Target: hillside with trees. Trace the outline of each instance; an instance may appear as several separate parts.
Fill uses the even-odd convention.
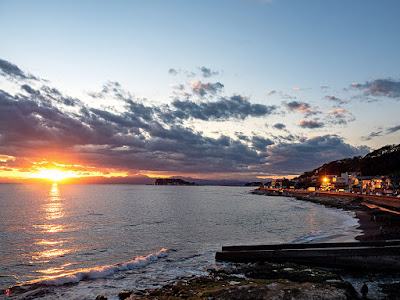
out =
[[[363,157],[357,156],[359,157],[348,158],[334,161],[327,163],[320,167],[311,171],[303,173],[298,179],[304,179],[316,176],[321,176],[321,174],[337,175],[338,177],[341,173],[350,172],[354,172],[361,176],[372,176],[385,175],[393,177],[400,177],[400,144],[398,145],[388,145],[373,151]]]

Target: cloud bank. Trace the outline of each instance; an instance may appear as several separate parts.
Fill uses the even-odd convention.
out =
[[[5,175],[10,169],[26,173],[39,165],[66,164],[82,170],[101,170],[102,174],[117,170],[132,176],[143,173],[194,175],[199,177],[218,178],[243,176],[254,178],[258,175],[281,174],[297,174],[330,160],[364,153],[367,149],[354,147],[346,143],[338,136],[318,136],[310,139],[293,135],[282,137],[255,134],[247,136],[239,132],[231,136],[224,132],[209,135],[195,128],[199,121],[213,124],[225,122],[243,122],[249,118],[258,118],[257,122],[262,123],[277,111],[277,106],[253,103],[248,97],[238,94],[231,96],[223,95],[223,83],[205,83],[198,81],[189,83],[190,90],[182,98],[176,97],[166,104],[157,104],[136,97],[117,82],[109,81],[97,92],[89,92],[86,99],[78,99],[64,94],[50,83],[23,71],[17,66],[1,59],[0,64],[0,76],[15,86],[11,90],[0,89],[0,157],[13,157],[13,159],[0,159],[0,169]],[[312,111],[309,105],[303,102],[290,102],[287,106],[306,115]],[[314,120],[302,120],[299,125],[304,128],[319,128],[325,124]],[[110,98],[119,105],[90,105],[100,101],[107,102]],[[277,123],[272,127],[279,130],[286,130],[284,123]],[[210,70],[200,69],[205,74],[217,75]],[[176,74],[170,68],[169,73]]]

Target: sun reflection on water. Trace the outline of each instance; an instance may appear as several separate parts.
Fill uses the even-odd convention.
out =
[[[37,245],[54,245],[62,243],[62,241],[51,241],[45,240],[41,240],[37,242],[34,243]]]
[[[63,230],[65,226],[64,225],[56,224],[43,224],[41,225],[33,225],[34,228],[39,228],[43,230],[43,231],[39,233],[43,233],[42,234],[48,233],[52,233],[64,231],[65,230]],[[49,219],[49,218],[45,216],[45,219]]]
[[[49,275],[56,274],[63,272],[65,269],[67,267],[73,264],[71,263],[66,263],[59,267],[52,267],[45,269],[36,271],[38,272]]]
[[[64,256],[64,255],[69,253],[73,250],[71,249],[51,249],[49,250],[48,250],[37,252],[32,257],[32,259],[38,260],[42,258],[48,258]]]
[[[50,196],[57,197],[57,199],[60,195],[60,194],[59,190],[58,185],[57,183],[53,183],[52,186],[50,193]]]
[[[64,216],[64,212],[62,211],[63,207],[63,205],[62,204],[58,202],[59,203],[51,203],[43,205],[44,209],[47,211],[47,215],[44,217],[48,220],[51,220],[61,218]]]
[[[73,249],[69,249],[65,247],[66,243],[66,238],[58,235],[53,235],[56,233],[61,233],[73,230],[74,224],[65,223],[64,217],[66,217],[64,200],[61,196],[59,185],[57,183],[53,183],[47,198],[42,206],[41,224],[33,225],[33,227],[40,230],[36,233],[43,234],[45,238],[37,241],[33,244],[41,246],[37,251],[30,253],[32,261],[43,261],[43,259],[50,259],[63,256],[73,251]],[[52,267],[45,270],[39,271],[48,274],[59,272],[61,269],[57,267]]]

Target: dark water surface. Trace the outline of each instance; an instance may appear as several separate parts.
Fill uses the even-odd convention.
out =
[[[23,286],[12,290],[14,297],[22,298],[43,296],[46,300],[64,296],[70,299],[94,299],[96,295],[103,294],[114,300],[121,289],[147,288],[163,284],[180,276],[204,275],[206,268],[215,266],[214,253],[224,245],[299,242],[303,242],[341,237],[351,240],[360,232],[355,229],[357,221],[352,215],[315,204],[284,197],[268,197],[249,194],[251,188],[245,187],[102,185],[25,185],[1,184],[0,189],[0,289],[18,285]]]

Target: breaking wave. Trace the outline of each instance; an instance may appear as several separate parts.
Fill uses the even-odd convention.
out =
[[[141,268],[151,263],[156,261],[160,258],[166,257],[168,254],[168,250],[164,248],[159,251],[145,256],[138,256],[133,260],[113,265],[100,266],[86,269],[82,269],[71,273],[49,278],[34,280],[20,286],[15,286],[11,289],[16,292],[21,289],[24,290],[28,287],[39,285],[56,286],[60,286],[65,284],[78,283],[81,281],[87,280],[98,279],[112,276],[114,274],[121,271],[126,271]]]
[[[319,231],[311,232],[292,241],[291,243],[296,244],[309,243],[317,239],[325,236],[327,232],[320,230]]]

